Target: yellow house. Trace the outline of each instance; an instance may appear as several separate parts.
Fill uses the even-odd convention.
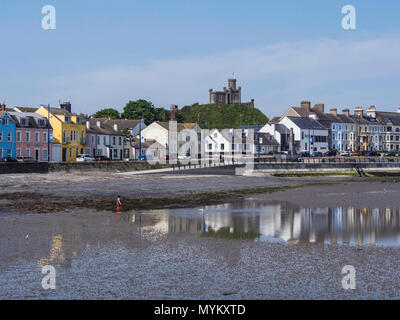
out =
[[[50,124],[53,130],[54,143],[58,143],[61,144],[61,158],[63,162],[67,161],[71,162],[76,161],[77,155],[82,154],[86,154],[86,126],[82,118],[71,112],[71,104],[68,102],[61,104],[59,109],[51,107],[49,111],[47,107],[42,106],[35,112],[47,118],[50,118]]]

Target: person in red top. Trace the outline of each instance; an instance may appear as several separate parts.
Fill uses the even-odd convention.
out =
[[[120,196],[118,196],[117,201],[117,212],[120,212],[120,206],[122,206],[122,204]]]

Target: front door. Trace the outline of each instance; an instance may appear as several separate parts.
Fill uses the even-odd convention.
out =
[[[39,150],[36,149],[35,152],[35,158],[38,162],[40,160],[39,157],[40,157],[39,154]]]
[[[67,150],[68,149],[64,148],[62,150],[62,161],[65,162],[67,161]]]

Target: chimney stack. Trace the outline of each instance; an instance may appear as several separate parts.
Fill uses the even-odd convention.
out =
[[[321,104],[315,104],[314,108],[319,111],[319,112],[324,113],[324,104],[320,103]]]
[[[302,101],[301,104],[301,108],[305,109],[308,112],[310,112],[311,108],[311,102],[309,101]]]
[[[363,107],[361,106],[355,108],[354,115],[359,117],[363,117],[364,113]]]
[[[72,111],[72,107],[70,102],[64,102],[60,104],[60,108],[65,110],[71,113]]]
[[[0,113],[5,113],[6,109],[6,105],[4,104],[0,104]]]
[[[90,129],[90,123],[89,119],[86,123],[87,130],[88,129]]]
[[[101,128],[101,122],[99,121],[97,121],[96,124],[98,128]]]
[[[336,108],[332,108],[331,110],[330,108],[330,113],[335,116],[337,116],[337,109]]]
[[[177,105],[171,105],[170,110],[170,121],[176,121],[177,117],[177,113],[178,107]]]
[[[114,126],[113,126],[115,131],[118,131],[118,124],[115,123]]]
[[[342,111],[343,115],[347,116],[348,118],[350,115],[350,110],[348,109],[343,109]]]

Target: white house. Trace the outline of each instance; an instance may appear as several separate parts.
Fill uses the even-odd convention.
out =
[[[309,118],[291,117],[286,116],[281,119],[280,124],[282,124],[289,129],[293,129],[294,138],[295,142],[296,152],[300,153],[305,152],[311,153],[316,152],[320,152],[324,153],[329,150],[328,145],[328,130],[324,127],[317,121],[313,119]]]
[[[171,154],[189,154],[193,155],[200,153],[201,130],[197,124],[193,123],[177,123],[175,120],[170,122],[154,122],[147,127],[142,132],[142,139],[146,140],[155,140],[161,145],[168,149]]]

